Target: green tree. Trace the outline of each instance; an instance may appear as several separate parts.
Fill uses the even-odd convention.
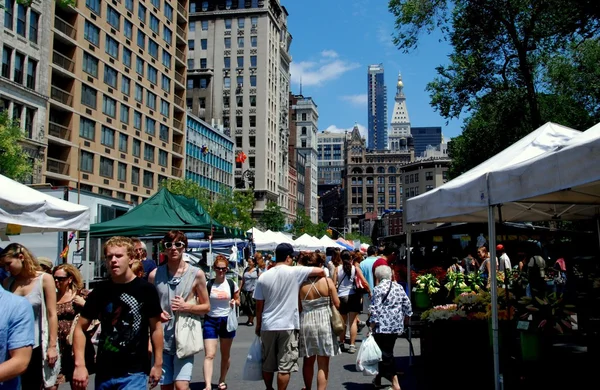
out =
[[[283,230],[285,226],[285,217],[279,205],[275,202],[270,201],[266,203],[266,207],[258,223],[265,229],[269,229],[272,231],[277,232]]]
[[[302,234],[306,233],[312,223],[309,217],[303,208],[298,208],[296,218],[292,225],[292,234],[297,237],[301,236]]]
[[[364,236],[357,232],[350,232],[352,233],[347,233],[345,239],[349,241],[359,240],[362,243],[369,244],[367,245],[372,245],[372,241],[370,237]]]
[[[24,151],[19,141],[23,138],[23,131],[20,127],[18,122],[11,119],[8,114],[8,110],[0,111],[0,173],[16,181],[21,181],[29,177],[32,173],[32,166],[30,162],[28,154]]]

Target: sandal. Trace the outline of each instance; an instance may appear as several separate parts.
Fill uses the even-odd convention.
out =
[[[221,382],[218,386],[218,389],[221,390],[226,390],[228,388],[226,383],[225,382]]]
[[[381,384],[381,379],[378,385],[377,382],[377,378],[374,378],[372,382],[373,387],[377,389],[381,389],[386,386]]]
[[[255,325],[252,323],[254,322],[247,322],[246,325],[250,327]]]

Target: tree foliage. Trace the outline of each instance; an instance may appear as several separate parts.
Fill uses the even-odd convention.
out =
[[[285,226],[285,216],[281,209],[279,205],[275,202],[269,201],[271,202],[267,202],[265,210],[263,212],[259,221],[260,226],[264,229],[269,229],[275,232],[282,231]]]
[[[8,114],[8,110],[0,111],[0,173],[5,176],[17,181],[22,181],[31,175],[33,168],[30,162],[28,154],[24,151],[19,141],[23,138],[23,131],[20,127],[18,122],[11,119]]]
[[[211,197],[211,193],[207,189],[202,187],[197,183],[189,179],[168,179],[161,183],[162,187],[167,188],[170,192],[188,197],[197,199],[200,204],[209,214],[212,218],[225,226],[239,228],[245,231],[253,227],[254,223],[252,216],[252,209],[254,205],[254,196],[252,191],[233,191],[228,188],[222,188],[220,193]]]
[[[459,0],[452,2],[445,0],[390,0],[389,8],[396,18],[396,32],[393,42],[406,53],[417,47],[419,36],[439,30],[453,48],[448,65],[436,67],[438,76],[427,85],[433,107],[446,119],[469,115],[464,127],[462,135],[452,141],[451,150],[454,161],[452,171],[455,176],[483,161],[549,120],[568,126],[574,126],[589,122],[590,107],[597,106],[599,91],[590,80],[590,75],[597,74],[597,53],[588,42],[596,37],[599,30],[600,2],[592,0]],[[572,60],[570,56],[572,52],[581,53],[580,57]],[[577,76],[560,78],[574,70]],[[597,98],[585,98],[588,92]]]
[[[345,239],[349,241],[353,241],[358,240],[362,243],[370,245],[372,245],[372,239],[357,232],[350,232],[352,233],[347,233]]]
[[[298,237],[304,234],[308,234],[314,237],[320,238],[324,235],[331,236],[328,231],[328,227],[326,223],[321,222],[314,224],[303,208],[299,208],[297,212],[297,216],[292,225],[292,234],[297,237]]]

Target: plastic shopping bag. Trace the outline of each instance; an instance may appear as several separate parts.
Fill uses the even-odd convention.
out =
[[[262,381],[262,345],[260,337],[257,336],[254,341],[250,347],[244,367],[243,372],[243,380],[252,381]]]
[[[238,324],[237,314],[235,308],[232,308],[228,316],[227,325],[227,330],[228,332],[232,332],[237,330]]]
[[[362,372],[366,375],[376,375],[377,373],[378,362],[380,361],[382,356],[381,351],[378,346],[371,333],[366,340],[362,342],[361,346],[357,354],[356,366],[357,370]],[[376,374],[372,374],[373,371]]]

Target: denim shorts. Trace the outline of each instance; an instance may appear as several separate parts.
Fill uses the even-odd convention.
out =
[[[176,381],[191,381],[194,361],[194,355],[181,359],[174,355],[163,353],[162,375],[160,381],[160,385],[168,385],[172,384]]]
[[[95,385],[95,390],[109,390],[118,389],[139,390],[143,390],[147,389],[148,381],[148,376],[142,372],[137,373],[131,373],[124,377],[121,377],[103,380],[100,377],[96,376]]]
[[[227,325],[228,317],[211,317],[207,315],[205,317],[203,331],[203,339],[216,339],[220,338],[225,339],[233,339],[236,335],[236,331],[230,332],[227,331]]]

